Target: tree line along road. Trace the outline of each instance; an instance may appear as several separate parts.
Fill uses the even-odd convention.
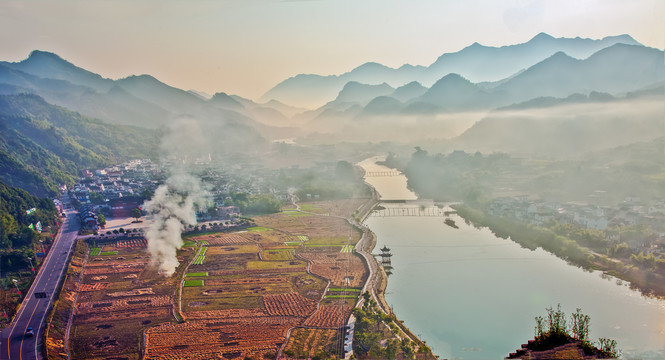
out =
[[[19,309],[10,326],[2,331],[0,338],[0,360],[30,360],[42,358],[41,349],[45,319],[55,299],[60,281],[66,269],[69,256],[74,246],[80,225],[75,210],[66,210],[66,216],[59,232],[33,283],[22,302]],[[26,332],[29,327],[33,329],[34,336],[26,336]]]

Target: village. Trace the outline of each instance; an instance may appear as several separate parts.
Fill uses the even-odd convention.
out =
[[[536,226],[546,226],[555,222],[561,224],[568,224],[580,229],[601,231],[608,244],[626,243],[635,252],[656,253],[662,253],[665,248],[665,200],[659,200],[644,201],[636,197],[627,197],[623,202],[612,207],[603,207],[575,202],[562,203],[532,198],[526,195],[496,198],[489,206],[488,212],[492,215],[514,219],[521,223]]]
[[[85,174],[81,181],[68,190],[74,208],[79,210],[81,226],[79,238],[58,305],[49,321],[46,350],[49,358],[60,358],[68,350],[71,358],[166,359],[175,356],[179,358],[206,359],[220,355],[225,358],[350,358],[354,353],[352,347],[355,317],[351,316],[353,310],[386,281],[367,281],[382,272],[368,265],[373,237],[356,223],[360,208],[365,216],[371,207],[362,206],[373,201],[369,193],[361,192],[349,199],[324,201],[317,193],[303,193],[304,202],[275,185],[279,174],[250,165],[236,166],[227,173],[211,170],[207,163],[197,168],[197,176],[208,184],[212,206],[196,212],[197,224],[186,227],[182,233],[182,244],[177,250],[178,265],[173,276],[163,277],[152,264],[146,235],[153,217],[141,208],[168,176],[162,168],[149,160],[136,160]],[[400,325],[391,324],[395,320],[384,314],[370,330],[393,342],[401,341],[401,353],[418,354],[418,358],[433,358],[427,347]],[[253,218],[245,217],[237,199],[251,200],[268,197],[279,204],[277,210],[264,214],[247,211]],[[362,318],[381,311],[373,300],[363,307]],[[334,163],[320,166],[334,172]],[[218,340],[210,341],[210,336],[222,333]]]
[[[139,231],[148,225],[137,220],[144,214],[141,208],[144,202],[150,199],[155,190],[168,174],[164,169],[171,167],[170,162],[160,166],[149,159],[136,159],[129,162],[92,171],[85,170],[82,179],[69,189],[64,185],[62,190],[67,192],[79,213],[81,221],[81,234],[101,234],[121,230],[134,229]],[[242,216],[237,206],[226,206],[225,202],[230,199],[229,195],[233,193],[250,194],[269,194],[281,201],[288,201],[289,194],[269,185],[267,179],[276,176],[275,171],[260,169],[253,165],[235,165],[228,171],[221,171],[207,162],[194,164],[196,170],[209,186],[209,195],[214,201],[213,208],[196,213],[199,224],[221,220],[227,225],[231,225],[230,221]],[[137,222],[127,222],[128,218],[136,218]],[[119,223],[114,219],[122,219]],[[61,205],[59,211],[63,210]]]

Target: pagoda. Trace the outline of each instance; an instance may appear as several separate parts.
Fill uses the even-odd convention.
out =
[[[390,252],[391,249],[384,245],[384,246],[381,250],[380,248],[381,253],[379,256],[382,258],[381,263],[384,269],[389,276],[392,272],[391,258],[392,254]]]

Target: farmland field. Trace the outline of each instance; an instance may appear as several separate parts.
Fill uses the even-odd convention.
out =
[[[313,315],[306,320],[304,324],[305,326],[321,328],[336,328],[341,326],[346,323],[346,321],[351,313],[352,307],[342,303],[341,305],[335,304],[320,306]]]
[[[186,276],[189,277],[193,277],[206,276],[209,274],[206,272],[198,272],[194,273],[187,273]]]
[[[269,261],[282,260],[280,261],[290,260],[294,260],[295,258],[293,249],[271,249],[263,251],[263,259]]]
[[[293,331],[284,351],[285,358],[303,359],[312,358],[315,356],[322,358],[329,358],[335,353],[335,349],[339,346],[339,331],[331,329],[316,329],[298,328]]]
[[[183,285],[185,287],[199,287],[204,285],[204,280],[186,280]]]
[[[103,359],[111,357],[131,359],[139,359],[139,340],[145,330],[154,324],[173,320],[171,311],[173,304],[172,293],[176,286],[175,278],[164,278],[158,275],[156,270],[149,267],[145,251],[146,241],[131,239],[91,249],[81,279],[81,283],[76,289],[78,296],[74,305],[70,337],[70,353],[72,359]],[[181,256],[186,256],[187,251],[182,251]]]
[[[299,213],[294,217],[288,212],[256,217],[256,226],[240,233],[211,232],[185,236],[183,247],[177,251],[179,265],[174,276],[162,278],[152,266],[144,238],[103,242],[101,246],[86,247],[87,261],[82,271],[80,285],[73,286],[77,297],[72,320],[70,350],[72,359],[138,359],[141,347],[144,359],[272,358],[284,344],[283,358],[332,354],[339,339],[337,329],[347,321],[367,274],[364,264],[352,249],[361,235],[342,218]],[[354,201],[336,203],[323,202],[306,204],[303,209],[320,214],[337,214],[353,207]],[[175,313],[182,317],[183,323],[176,322]],[[289,338],[285,337],[289,329],[293,329]]]

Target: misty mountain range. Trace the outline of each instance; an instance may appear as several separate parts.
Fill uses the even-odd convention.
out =
[[[373,85],[384,83],[396,88],[415,81],[426,87],[430,87],[447,74],[456,73],[474,83],[489,82],[496,82],[514,75],[548,58],[558,52],[562,52],[575,59],[585,59],[600,50],[616,44],[641,45],[628,35],[613,36],[598,40],[575,38],[554,38],[542,32],[526,43],[499,47],[488,47],[475,43],[457,52],[443,54],[434,63],[427,67],[421,66],[404,65],[396,70],[377,63],[366,63],[344,74],[326,76],[310,74],[301,74],[285,80],[266,92],[262,100],[275,99],[285,103],[307,107],[313,105],[321,106],[332,99],[351,81]]]
[[[487,47],[476,43],[458,52],[442,55],[429,67],[405,66],[393,69],[374,63],[367,63],[339,76],[300,75],[286,80],[267,92],[264,105],[251,100],[223,93],[216,94],[209,99],[193,91],[186,91],[169,86],[149,75],[130,76],[119,80],[107,79],[72,64],[52,53],[33,51],[27,59],[17,63],[0,62],[0,93],[34,93],[53,103],[111,123],[136,125],[148,128],[161,127],[182,116],[210,119],[217,124],[224,123],[253,128],[261,134],[286,133],[273,128],[305,123],[325,116],[344,117],[401,114],[409,115],[497,108],[520,103],[541,97],[565,98],[573,94],[606,93],[617,96],[661,83],[665,80],[665,68],[662,51],[642,46],[628,35],[608,37],[601,40],[557,38],[541,33],[527,43],[500,47]],[[291,105],[310,102],[319,93],[326,93],[325,104],[317,110],[309,111]]]
[[[456,53],[444,54],[428,67],[405,65],[395,70],[376,63],[368,63],[340,76],[299,75],[284,81],[267,92],[261,103],[221,92],[210,96],[193,90],[187,91],[170,86],[149,75],[134,75],[118,80],[108,79],[70,63],[53,53],[34,51],[21,62],[0,62],[0,114],[3,136],[0,142],[6,181],[16,185],[19,173],[36,180],[22,188],[52,190],[59,179],[37,179],[35,172],[48,177],[48,170],[64,179],[77,175],[65,169],[93,166],[128,156],[155,155],[139,143],[141,132],[152,134],[149,142],[154,144],[154,129],[160,129],[158,134],[196,128],[195,136],[203,137],[201,153],[265,150],[271,139],[300,138],[303,143],[331,144],[341,141],[365,142],[369,141],[432,142],[455,149],[492,151],[547,152],[563,148],[559,143],[575,140],[567,153],[595,150],[663,136],[662,120],[665,115],[665,65],[663,51],[643,46],[627,35],[608,37],[601,40],[556,38],[541,33],[527,43],[500,47],[487,47],[476,43]],[[104,132],[128,139],[124,150],[104,140]],[[48,134],[50,128],[59,138],[45,142],[40,139]],[[325,104],[313,110],[298,106],[318,102]],[[75,131],[77,125],[91,132]]]
[[[358,109],[357,113],[362,115],[385,114],[388,108],[391,113],[419,114],[490,109],[516,104],[540,97],[551,97],[564,98],[573,94],[606,93],[610,96],[617,96],[660,84],[665,80],[665,67],[663,63],[663,51],[636,45],[616,44],[599,51],[584,60],[575,59],[562,52],[557,53],[509,78],[497,82],[473,83],[459,74],[452,73],[444,76],[432,85],[429,89],[417,82],[412,82],[394,89],[386,83],[375,85],[362,84],[354,81],[347,83],[339,93],[336,99],[324,105],[321,109],[340,109],[340,105],[346,104],[342,111],[347,111],[351,105],[359,105],[363,110]],[[376,106],[375,99],[385,106]],[[313,113],[313,118],[320,115]]]

